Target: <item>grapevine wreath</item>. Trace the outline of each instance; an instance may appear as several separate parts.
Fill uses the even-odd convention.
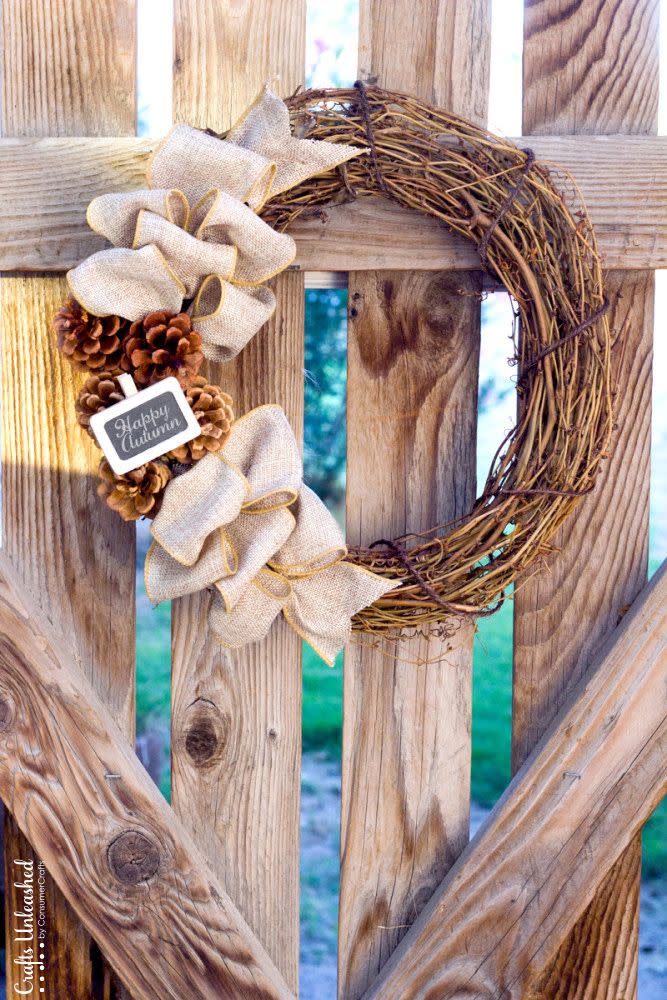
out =
[[[220,641],[231,647],[264,635],[278,612],[329,661],[352,629],[379,635],[442,627],[454,616],[478,616],[496,609],[520,573],[549,551],[556,531],[583,496],[591,491],[609,446],[612,424],[611,340],[599,257],[592,225],[574,190],[570,209],[547,167],[530,152],[465,120],[412,97],[357,83],[353,89],[299,91],[285,103],[266,90],[236,126],[224,135],[177,125],[153,156],[148,190],[103,196],[90,204],[88,222],[114,245],[85,260],[67,276],[72,294],[54,319],[60,350],[86,376],[77,403],[77,419],[103,447],[99,493],[123,518],[151,517],[155,540],[145,567],[149,595],[156,601],[207,587],[214,593],[209,622]],[[468,516],[426,532],[347,549],[331,515],[303,483],[298,447],[281,409],[263,406],[235,420],[232,399],[201,372],[204,360],[225,361],[236,354],[272,313],[276,303],[265,281],[290,264],[296,250],[287,230],[297,216],[326,216],[326,206],[378,194],[438,219],[476,244],[482,267],[511,294],[517,319],[518,422],[498,448],[482,492]],[[124,464],[109,445],[110,415],[126,414],[115,427],[139,427],[131,407],[144,398],[140,440],[130,432],[132,456]],[[183,428],[161,448],[150,441],[176,429]],[[169,384],[185,398],[176,403],[161,392]]]

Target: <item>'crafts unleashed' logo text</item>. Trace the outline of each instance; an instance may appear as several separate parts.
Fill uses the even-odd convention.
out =
[[[45,904],[46,872],[42,862],[37,863],[37,877],[35,881],[35,862],[15,859],[13,863],[15,897],[16,901],[12,919],[13,962],[14,970],[10,996],[19,997],[45,994],[45,985],[46,908]]]

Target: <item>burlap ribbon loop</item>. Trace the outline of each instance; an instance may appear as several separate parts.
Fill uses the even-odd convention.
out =
[[[351,616],[397,585],[397,581],[388,580],[344,561],[347,550],[338,524],[316,495],[302,483],[302,466],[298,446],[285,415],[277,405],[257,408],[235,423],[230,438],[220,452],[208,455],[170,483],[152,529],[154,539],[145,564],[146,591],[155,603],[207,588],[213,589],[209,624],[222,644],[232,649],[263,637],[281,611],[291,626],[330,663],[349,636]]]
[[[203,338],[203,352],[211,359],[224,362],[235,356],[273,313],[276,298],[264,283],[288,266],[296,254],[292,237],[272,230],[257,214],[268,199],[365,151],[345,145],[292,137],[287,106],[267,89],[223,140],[184,125],[176,126],[155,153],[148,172],[149,189],[98,197],[89,205],[88,224],[113,245],[82,262],[67,275],[73,295],[92,315],[119,315],[134,322],[157,310],[180,312],[187,298],[189,314]],[[221,451],[209,453],[169,483],[151,529],[154,539],[145,562],[146,591],[154,603],[207,589],[213,593],[208,621],[222,644],[233,648],[263,637],[281,611],[291,626],[330,663],[350,634],[352,615],[398,584],[344,561],[347,552],[341,531],[326,507],[302,482],[303,472],[298,445],[282,409],[265,405],[238,419]]]
[[[270,318],[275,308],[276,301],[273,292],[266,285],[244,290],[226,281],[219,275],[208,275],[203,281],[189,310],[193,324],[203,338],[202,350],[208,359],[221,363],[232,359]]]
[[[289,111],[284,102],[267,87],[226,135],[223,141],[185,125],[175,126],[155,153],[147,175],[152,188],[180,188],[193,203],[213,188],[222,187],[232,196],[246,203],[258,213],[268,200],[309,178],[326,172],[367,150],[339,143],[298,138],[291,134]]]
[[[287,106],[267,89],[223,141],[186,125],[176,126],[155,153],[149,169],[150,189],[99,196],[90,203],[87,216],[90,227],[113,244],[113,248],[92,255],[67,274],[73,296],[91,313],[99,316],[114,314],[135,322],[154,310],[181,311],[184,299],[195,299],[188,310],[203,339],[203,351],[210,360],[225,361],[237,355],[275,310],[275,296],[263,283],[290,265],[297,251],[293,239],[275,231],[256,214],[270,197],[357,155],[364,150],[336,143],[297,139],[291,135]]]

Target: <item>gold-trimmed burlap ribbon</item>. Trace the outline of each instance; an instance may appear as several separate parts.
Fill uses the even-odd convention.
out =
[[[149,189],[104,195],[91,201],[87,215],[89,226],[114,246],[91,255],[66,275],[73,295],[92,315],[118,315],[134,322],[157,310],[180,312],[184,300],[192,300],[188,311],[203,340],[202,351],[212,361],[226,361],[238,354],[275,310],[275,296],[264,283],[291,264],[297,251],[292,237],[275,231],[257,215],[267,200],[307,179],[337,166],[365,150],[343,144],[296,138],[291,134],[288,109],[282,100],[267,89],[223,140],[186,125],[176,125],[155,152],[148,173]]]
[[[286,105],[267,89],[223,140],[185,125],[176,125],[155,153],[148,171],[149,189],[94,198],[88,209],[88,224],[114,246],[89,257],[67,274],[72,294],[92,315],[118,315],[134,322],[157,310],[181,312],[185,299],[193,324],[202,336],[204,355],[216,362],[233,358],[273,313],[276,298],[264,283],[291,263],[297,250],[291,236],[276,232],[257,215],[267,200],[311,177],[329,170],[365,150],[345,145],[293,137]],[[145,563],[146,592],[154,603],[206,589],[212,590],[209,624],[223,645],[234,648],[262,638],[279,614],[330,663],[350,635],[352,615],[398,584],[345,561],[346,549],[340,528],[322,503],[302,482],[302,465],[297,443],[282,409],[265,405],[236,421],[229,439],[218,453],[210,453],[169,483],[151,529],[154,539]]]
[[[213,593],[208,624],[223,646],[233,649],[263,638],[281,612],[293,629],[330,664],[350,636],[352,616],[399,583],[344,561],[347,550],[339,526],[324,504],[302,481],[302,464],[296,440],[282,408],[271,404],[253,410],[235,422],[229,440],[218,453],[210,453],[167,486],[161,509],[152,524],[153,542],[145,562],[146,593],[154,604],[210,587]]]

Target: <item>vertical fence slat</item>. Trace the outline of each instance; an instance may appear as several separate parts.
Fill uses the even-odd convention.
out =
[[[0,281],[3,340],[2,392],[3,410],[3,545],[54,624],[75,644],[92,681],[130,740],[134,732],[134,529],[124,524],[96,497],[96,467],[100,454],[80,431],[74,417],[75,385],[81,382],[59,358],[50,331],[50,319],[67,290],[62,278],[9,278]],[[60,0],[5,0],[2,7],[2,131],[4,135],[135,134],[135,0],[98,0],[93,4]],[[112,983],[80,925],[51,880],[47,879],[46,996],[79,1000],[120,995],[121,988]],[[17,979],[11,914],[22,906],[22,893],[12,893],[12,858],[35,857],[9,815],[5,824],[8,931],[7,970],[9,989]]]
[[[652,343],[654,280],[650,272],[629,275],[609,274],[607,282],[612,330],[623,333],[614,353],[620,360],[617,430],[611,459],[598,488],[562,530],[558,555],[549,560],[549,571],[538,574],[518,589],[515,605],[515,629],[513,758],[515,767],[520,764],[563,703],[565,693],[579,677],[592,652],[642,587],[647,573]],[[658,65],[658,3],[654,0],[624,0],[612,5],[566,3],[562,0],[527,3],[524,33],[524,133],[655,133],[657,122]],[[639,836],[618,862],[603,887],[534,989],[541,998],[600,1000],[636,996],[637,946],[641,840]]]
[[[472,631],[466,627],[447,640],[410,640],[376,649],[351,644],[346,653],[344,694],[342,856],[339,946],[339,997],[354,1000],[363,993],[468,840],[469,805]],[[479,307],[480,273],[436,274],[384,272],[350,274],[349,295],[347,528],[349,542],[362,543],[428,527],[467,511],[474,501],[476,413],[479,348]],[[380,85],[413,93],[483,121],[488,97],[490,5],[486,0],[461,0],[443,5],[433,0],[384,4],[376,0],[362,0],[360,11],[360,77],[377,77]]]
[[[293,989],[297,989],[299,937],[299,820],[301,732],[301,640],[280,620],[265,641],[235,655],[223,652],[206,634],[207,599],[196,597],[174,602],[172,614],[172,803],[206,853],[232,897]],[[174,88],[175,119],[220,130],[227,128],[255,98],[267,80],[285,97],[302,82],[305,64],[305,0],[221,3],[211,0],[176,0],[175,13],[176,50]],[[210,372],[234,396],[237,415],[265,402],[278,402],[284,407],[295,431],[300,434],[303,420],[303,325],[304,291],[302,274],[286,273],[272,283],[278,299],[277,314],[233,363]],[[211,756],[203,763],[187,750],[197,732],[214,733]]]

